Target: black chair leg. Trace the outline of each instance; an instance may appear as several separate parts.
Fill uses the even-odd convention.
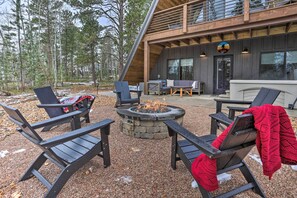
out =
[[[86,123],[90,123],[90,119],[89,114],[88,112],[85,116],[85,119]]]
[[[37,171],[38,171],[43,164],[44,164],[47,159],[44,155],[44,153],[40,154],[39,156],[32,164],[27,170],[24,175],[23,175],[19,181],[23,181],[28,179],[32,177],[33,176],[32,171],[33,169]]]
[[[244,165],[239,168],[241,172],[245,178],[247,182],[252,183],[255,185],[254,189],[253,191],[258,194],[262,197],[266,197],[263,191],[260,186],[256,180],[248,167],[244,161],[242,161],[243,164]]]
[[[65,167],[62,171],[58,176],[57,179],[50,188],[44,197],[47,198],[49,198],[56,197],[61,190],[64,186],[65,184],[68,180],[78,168],[74,168],[73,165],[72,165]]]
[[[211,198],[212,197],[210,193],[203,188],[202,186],[198,185],[199,187],[200,193],[201,193],[203,198]]]
[[[108,135],[110,130],[110,126],[108,126],[106,127],[101,129],[101,133],[102,149],[102,153],[103,153],[102,155],[104,164],[104,168],[106,168],[111,165],[110,159],[110,155],[109,144]]]
[[[217,122],[215,119],[211,118],[211,128],[210,133],[214,135],[217,135],[217,131],[218,127]]]
[[[177,135],[175,132],[173,136],[172,137],[171,155],[171,166],[173,170],[176,170],[177,152]]]

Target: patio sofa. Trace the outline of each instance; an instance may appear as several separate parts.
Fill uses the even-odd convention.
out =
[[[165,94],[170,92],[170,87],[173,86],[191,86],[193,87],[192,92],[194,93],[198,93],[199,96],[202,93],[204,93],[204,82],[191,80],[151,80],[149,81],[148,82],[148,94],[153,93],[160,95],[165,93]],[[195,85],[194,83],[195,81]]]

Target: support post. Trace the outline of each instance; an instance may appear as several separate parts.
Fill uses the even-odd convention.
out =
[[[244,0],[244,21],[245,23],[249,22],[250,16],[249,9],[250,11],[250,0]]]
[[[150,65],[150,47],[148,41],[145,41],[144,44],[144,94],[148,95],[148,83],[147,83],[149,79]]]
[[[186,3],[183,7],[183,33],[187,33],[188,31],[187,17],[188,13],[186,12],[188,12],[187,5]]]

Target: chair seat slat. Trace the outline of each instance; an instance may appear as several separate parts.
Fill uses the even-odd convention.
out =
[[[86,141],[85,139],[81,138],[76,138],[72,140],[74,142],[88,149],[91,149],[94,145],[94,143],[92,142]],[[101,140],[99,137],[97,142],[100,142]]]
[[[81,138],[91,143],[96,144],[100,141],[99,139],[94,137],[95,136],[89,135],[85,135],[81,136]]]
[[[68,163],[71,163],[75,161],[76,159],[71,156],[70,156],[66,153],[59,149],[55,147],[52,148],[52,149],[55,154],[64,161]]]
[[[83,155],[89,151],[89,149],[87,149],[79,144],[76,143],[72,141],[67,141],[69,142],[66,142],[63,144],[70,148],[79,153]]]

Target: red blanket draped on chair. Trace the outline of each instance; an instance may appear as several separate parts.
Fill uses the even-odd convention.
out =
[[[76,110],[83,106],[83,104],[81,104],[82,101],[86,99],[89,99],[90,101],[94,100],[95,97],[92,95],[76,95],[78,96],[68,97],[67,97],[60,99],[60,103],[63,104],[69,104],[74,103],[75,110]],[[63,110],[65,113],[69,112],[69,109],[66,107],[64,107]]]
[[[255,127],[257,130],[257,136],[256,143],[263,165],[263,173],[271,178],[274,172],[278,170],[281,166],[281,163],[293,165],[297,165],[297,140],[288,116],[283,107],[275,106],[269,104],[258,107],[253,107],[245,111],[244,114],[250,113],[253,114],[255,122]],[[199,184],[208,191],[212,191],[218,189],[218,181],[216,175],[216,160],[208,158],[205,154],[202,154],[196,158],[192,164],[192,174]],[[218,149],[232,126],[232,124],[211,144]]]

